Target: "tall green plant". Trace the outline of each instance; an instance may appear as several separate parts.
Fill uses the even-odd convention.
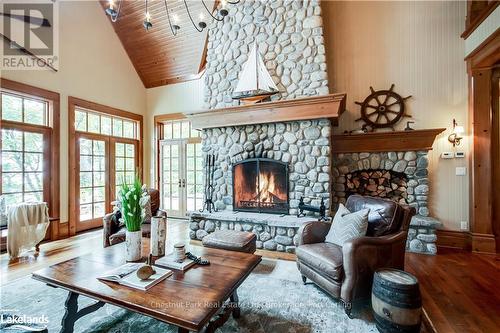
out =
[[[125,224],[126,228],[129,232],[140,231],[141,229],[141,225],[143,220],[142,215],[142,211],[141,198],[143,194],[143,190],[140,178],[136,174],[133,184],[126,184],[123,178],[119,194],[120,198],[122,218]]]

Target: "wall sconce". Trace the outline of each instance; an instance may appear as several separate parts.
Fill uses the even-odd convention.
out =
[[[448,137],[448,141],[452,143],[454,147],[457,146],[459,146],[461,141],[464,138],[461,136],[464,132],[464,130],[463,126],[458,126],[458,124],[454,118],[453,121],[453,128],[452,135],[451,133]]]

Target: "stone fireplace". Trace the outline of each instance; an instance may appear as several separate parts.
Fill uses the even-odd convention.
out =
[[[281,214],[288,214],[289,207],[288,190],[288,165],[284,162],[266,158],[257,158],[253,159],[249,159],[233,164],[233,211],[240,211]]]
[[[436,227],[440,225],[439,221],[429,216],[428,199],[430,187],[428,165],[428,152],[432,147],[433,138],[443,129],[423,130],[404,132],[373,133],[347,136],[335,135],[333,141],[334,148],[332,174],[332,205],[335,211],[340,203],[345,203],[348,197],[353,194],[358,194],[389,199],[404,204],[408,204],[416,209],[417,215],[412,218],[408,235],[407,246],[407,251],[431,254],[435,254],[437,250],[435,243],[437,238],[435,232]],[[358,152],[364,149],[370,150],[365,152]]]

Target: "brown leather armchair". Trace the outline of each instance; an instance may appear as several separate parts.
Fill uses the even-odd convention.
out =
[[[385,199],[355,195],[351,195],[346,202],[346,208],[353,212],[369,207],[368,226],[367,235],[344,243],[343,247],[330,243],[325,243],[325,238],[328,233],[331,224],[326,222],[308,222],[299,229],[299,244],[296,249],[297,265],[305,284],[308,278],[332,296],[340,299],[343,303],[346,314],[350,316],[353,300],[370,296],[374,271],[385,266],[404,270],[405,248],[409,224],[412,216],[416,213],[414,208]]]
[[[104,247],[106,247],[120,243],[125,241],[126,229],[124,225],[116,222],[113,218],[113,213],[109,213],[104,216],[103,221],[103,243]],[[157,216],[167,218],[167,213],[159,208],[160,204],[160,195],[158,190],[154,189],[149,189],[148,192],[150,196],[151,200],[151,212],[153,217]],[[151,227],[150,223],[143,223],[141,227],[143,237],[150,237],[150,233]]]

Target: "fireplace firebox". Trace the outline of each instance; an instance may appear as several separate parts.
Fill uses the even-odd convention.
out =
[[[265,213],[288,214],[289,210],[288,165],[280,161],[266,158],[252,158],[234,164],[233,169],[233,210],[237,211],[241,211]]]

